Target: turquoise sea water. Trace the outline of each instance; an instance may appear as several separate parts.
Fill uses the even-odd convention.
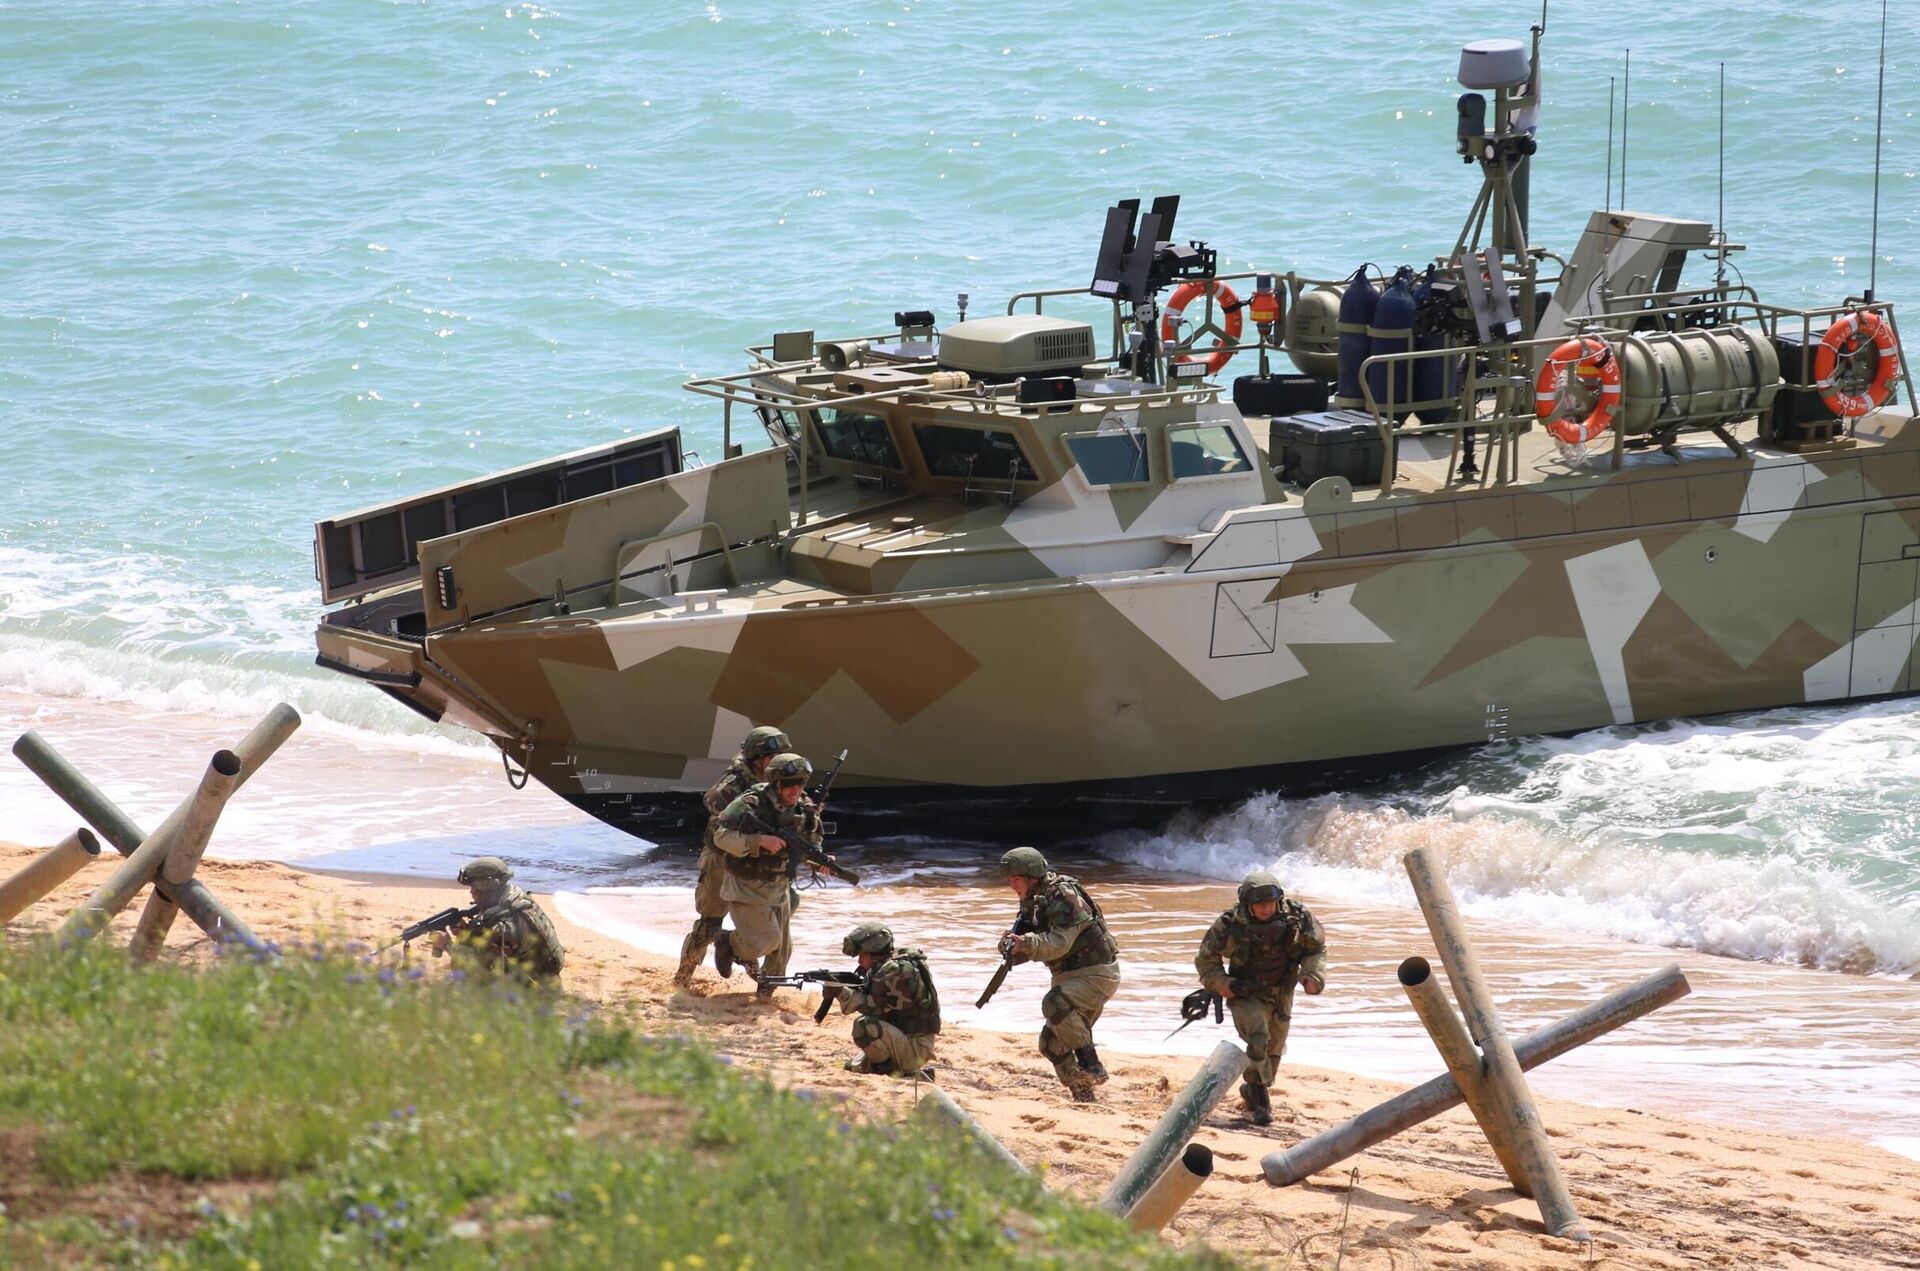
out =
[[[718,452],[718,414],[677,387],[689,375],[738,370],[742,348],[784,328],[872,331],[900,308],[929,307],[949,322],[960,290],[980,317],[1024,287],[1083,285],[1110,200],[1181,192],[1180,235],[1209,239],[1227,264],[1345,273],[1361,262],[1417,262],[1450,247],[1478,183],[1451,151],[1457,50],[1467,39],[1526,35],[1532,3],[1077,5],[1063,3],[334,3],[10,4],[0,62],[0,685],[14,703],[97,703],[130,716],[186,712],[238,719],[281,697],[361,745],[456,748],[379,695],[312,669],[314,519],[643,429],[680,424],[692,450]],[[1457,885],[1479,913],[1751,958],[1901,976],[1920,969],[1920,712],[1899,704],[1610,733],[1492,750],[1379,795],[1305,805],[1261,798],[1222,819],[1110,845],[1132,862],[1226,876],[1281,852],[1309,888],[1360,899],[1402,900],[1389,830],[1409,817],[1488,826]],[[1717,77],[1726,72],[1725,217],[1745,278],[1778,303],[1828,303],[1868,279],[1878,10],[1758,0],[1574,5],[1551,6],[1533,237],[1562,252],[1608,191],[1608,86],[1632,46],[1626,203],[1713,220],[1718,202]],[[1889,34],[1878,269],[1881,296],[1920,304],[1920,7],[1898,4]],[[42,820],[9,776],[0,828]],[[406,838],[408,812],[397,799],[387,837]]]

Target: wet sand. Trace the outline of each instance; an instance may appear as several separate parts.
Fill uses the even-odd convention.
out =
[[[1583,1216],[1597,1237],[1592,1252],[1545,1236],[1532,1203],[1511,1192],[1469,1117],[1459,1109],[1290,1189],[1269,1189],[1259,1177],[1259,1158],[1393,1095],[1407,1084],[1301,1063],[1309,1035],[1375,1036],[1368,1015],[1385,1009],[1360,991],[1400,956],[1385,937],[1377,951],[1345,954],[1341,982],[1297,1022],[1300,1039],[1276,1089],[1277,1124],[1259,1131],[1224,1103],[1196,1138],[1215,1149],[1219,1170],[1175,1222],[1170,1240],[1204,1240],[1261,1266],[1301,1253],[1329,1265],[1344,1242],[1344,1268],[1806,1267],[1920,1267],[1920,1165],[1852,1139],[1776,1132],[1687,1119],[1694,1109],[1660,1095],[1616,1109],[1559,1097],[1538,1079],[1543,1112]],[[941,1084],[1025,1161],[1045,1168],[1052,1186],[1095,1197],[1194,1068],[1191,1057],[1114,1052],[1115,1077],[1092,1107],[1070,1103],[1032,1049],[1026,1030],[1037,1026],[1038,971],[1017,972],[996,1002],[994,1018],[1020,1034],[951,1027],[941,1038]],[[837,1064],[852,1051],[841,1019],[815,1027],[812,996],[782,991],[771,1008],[703,971],[691,993],[671,991],[669,958],[637,950],[577,921],[609,922],[606,905],[636,921],[650,904],[670,904],[665,888],[656,899],[572,893],[549,899],[569,949],[568,989],[631,1015],[643,1029],[694,1033],[782,1083],[856,1094],[875,1116],[904,1115],[916,1093],[910,1084],[843,1075]],[[294,936],[320,922],[370,941],[386,937],[406,921],[465,899],[459,888],[306,872],[263,861],[207,860],[204,877],[265,935]],[[951,896],[928,889],[897,922],[934,950],[969,925],[958,887]],[[1517,1024],[1587,996],[1589,985],[1556,975],[1527,980],[1501,1003]],[[1702,980],[1713,968],[1690,966],[1696,996],[1595,1046],[1632,1074],[1640,1052],[1621,1048],[1636,1032],[1670,1027],[1672,1010],[1701,1010],[1701,1026],[1712,1024]],[[1132,907],[1117,879],[1107,889],[1124,940],[1185,939],[1159,906]],[[108,870],[98,863],[9,927],[10,934],[53,922]],[[841,925],[851,893],[813,893],[803,907],[802,947],[820,953],[813,933]],[[968,1013],[977,984],[957,949],[951,966],[935,954],[950,1017]],[[208,943],[189,927],[175,932],[168,958],[208,958]],[[1627,981],[1667,958],[1649,949],[1641,966],[1607,966],[1595,989]],[[1788,1051],[1783,1082],[1819,1080],[1817,1056]],[[1136,975],[1127,993],[1158,999],[1153,975]],[[1193,912],[1207,913],[1220,889],[1195,888]],[[1485,936],[1482,953],[1506,961],[1502,937]],[[25,852],[0,848],[0,870],[16,869]],[[1766,1066],[1749,1046],[1741,1063]],[[1772,984],[1779,968],[1754,968]],[[124,940],[131,913],[113,929]]]

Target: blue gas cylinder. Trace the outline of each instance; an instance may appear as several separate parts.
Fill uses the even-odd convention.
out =
[[[1367,329],[1370,356],[1411,352],[1414,347],[1413,327],[1416,306],[1413,294],[1414,275],[1410,267],[1402,266],[1376,300],[1373,317]],[[1368,371],[1368,387],[1377,406],[1385,410],[1391,400],[1394,416],[1405,418],[1407,403],[1413,400],[1411,389],[1411,366],[1405,362],[1391,365],[1376,364]]]
[[[1429,265],[1424,276],[1412,289],[1416,312],[1414,347],[1418,350],[1435,350],[1448,346],[1446,315],[1432,311],[1448,303],[1447,298],[1433,295],[1438,267]],[[1412,394],[1416,401],[1432,401],[1451,398],[1458,392],[1464,377],[1463,358],[1421,358],[1413,364]],[[1450,400],[1443,405],[1422,409],[1419,413],[1422,424],[1436,424],[1452,418],[1457,406]]]
[[[1336,328],[1338,335],[1338,368],[1335,405],[1345,408],[1358,408],[1364,405],[1360,381],[1360,368],[1372,349],[1368,330],[1379,295],[1367,275],[1368,265],[1362,265],[1349,279],[1340,303]]]

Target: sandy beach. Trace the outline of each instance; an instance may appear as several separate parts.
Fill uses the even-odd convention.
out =
[[[1229,1098],[1195,1138],[1216,1152],[1217,1172],[1169,1229],[1170,1241],[1205,1241],[1256,1266],[1309,1265],[1352,1268],[1741,1267],[1920,1267],[1920,1164],[1853,1140],[1773,1133],[1549,1098],[1540,1101],[1579,1209],[1597,1239],[1591,1250],[1545,1236],[1534,1204],[1512,1192],[1466,1111],[1456,1110],[1289,1189],[1270,1189],[1260,1176],[1259,1158],[1399,1093],[1401,1084],[1288,1063],[1275,1090],[1276,1124],[1256,1131]],[[576,924],[546,897],[568,947],[567,990],[631,1017],[642,1030],[692,1033],[779,1083],[856,1093],[877,1117],[904,1116],[917,1096],[912,1084],[844,1075],[839,1062],[852,1053],[841,1016],[815,1027],[812,995],[782,991],[771,1007],[703,970],[690,993],[671,989],[671,962]],[[1190,1057],[1121,1054],[1113,1057],[1114,1078],[1093,1106],[1071,1104],[1024,1037],[950,1026],[941,1039],[938,1079],[946,1090],[1055,1187],[1090,1199],[1097,1194],[1194,1069]],[[407,921],[465,900],[464,890],[379,877],[314,873],[267,861],[207,860],[203,877],[264,936],[291,939],[322,925],[367,941],[383,941]],[[51,924],[109,871],[103,859],[7,926],[12,937]],[[186,961],[211,957],[210,943],[183,921],[165,956]],[[0,869],[10,874],[27,856],[26,849],[0,844]],[[122,940],[132,927],[130,912],[112,930]],[[1029,983],[1006,992],[1036,998]]]

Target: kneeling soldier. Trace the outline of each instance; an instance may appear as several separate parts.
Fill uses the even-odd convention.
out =
[[[513,870],[497,856],[475,858],[460,870],[456,880],[469,888],[472,900],[483,912],[449,931],[434,932],[432,945],[437,956],[455,942],[474,953],[484,970],[511,975],[529,984],[549,985],[557,981],[564,964],[564,948],[548,916],[525,891],[510,884]]]
[[[896,950],[890,928],[868,921],[855,926],[843,940],[843,954],[856,957],[865,977],[863,985],[839,989],[836,994],[842,1013],[858,1015],[852,1027],[852,1037],[863,1057],[846,1062],[847,1071],[880,1075],[918,1075],[931,1081],[934,1044],[941,1027],[938,998],[923,951],[913,948]]]
[[[813,770],[808,760],[794,753],[775,754],[766,767],[767,780],[734,800],[719,817],[714,834],[715,845],[725,854],[721,897],[726,901],[733,928],[719,933],[714,943],[715,966],[723,977],[730,977],[736,963],[755,976],[777,977],[784,974],[791,954],[791,900],[786,843],[779,835],[752,828],[754,824],[792,831],[819,847],[824,835],[819,812],[804,790]],[[762,998],[771,997],[773,986],[762,984],[757,991]]]
[[[696,921],[684,940],[673,984],[682,987],[690,985],[693,973],[722,929],[728,906],[721,895],[725,874],[724,855],[715,845],[714,834],[720,814],[737,798],[763,779],[772,757],[792,749],[787,734],[771,726],[759,726],[748,732],[737,755],[703,798],[709,815],[699,859],[695,897]]]
[[[1051,871],[1042,853],[1031,847],[1018,847],[1004,854],[1000,864],[1009,886],[1020,899],[1021,934],[1010,932],[1001,940],[1001,956],[1044,961],[1052,974],[1052,984],[1041,1003],[1045,1023],[1039,1035],[1039,1048],[1075,1101],[1093,1101],[1093,1088],[1109,1079],[1093,1043],[1092,1029],[1120,985],[1116,946],[1098,906],[1075,879]]]
[[[1272,1120],[1269,1090],[1284,1052],[1296,982],[1310,995],[1319,995],[1325,984],[1325,949],[1322,931],[1306,907],[1287,899],[1274,874],[1260,869],[1249,874],[1238,888],[1238,905],[1220,914],[1203,938],[1195,963],[1203,987],[1226,998],[1238,1033],[1246,1043],[1247,1061],[1241,1093],[1254,1124],[1267,1126]]]

